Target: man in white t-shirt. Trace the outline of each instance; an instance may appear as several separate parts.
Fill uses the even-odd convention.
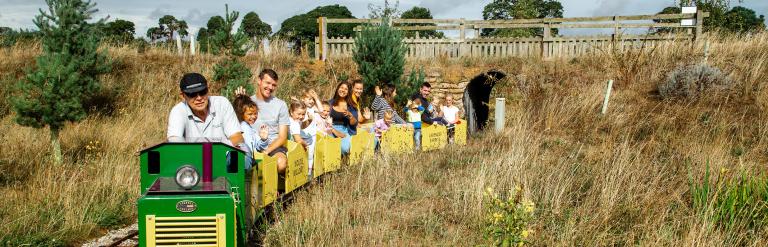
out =
[[[180,82],[180,86],[182,102],[179,103],[172,108],[169,115],[167,133],[167,137],[169,141],[181,142],[197,138],[208,138],[212,139],[229,140],[234,146],[241,146],[243,139],[242,133],[236,116],[232,106],[226,98],[221,96],[208,96],[207,80],[201,75],[197,73],[188,73],[183,76]]]
[[[286,146],[289,130],[289,115],[286,103],[273,95],[277,89],[278,83],[278,75],[273,69],[264,69],[259,73],[258,78],[256,92],[250,99],[257,104],[259,111],[257,120],[253,125],[255,129],[260,129],[262,125],[266,125],[269,133],[267,138],[272,141],[264,151],[268,155],[277,158],[277,164],[278,172],[283,173],[287,167],[287,150]],[[245,95],[245,88],[238,88],[236,94]]]

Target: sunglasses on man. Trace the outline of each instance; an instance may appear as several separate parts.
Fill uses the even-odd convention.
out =
[[[195,98],[199,96],[204,96],[208,94],[208,89],[204,89],[204,90],[199,92],[193,93],[188,93],[184,92],[185,95],[189,98]]]

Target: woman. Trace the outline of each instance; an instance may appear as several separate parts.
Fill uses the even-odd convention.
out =
[[[371,111],[367,108],[362,108],[363,98],[362,100],[362,95],[364,91],[364,84],[362,80],[356,79],[350,84],[352,87],[351,101],[351,105],[358,111],[357,115],[358,125],[365,123],[371,118]]]
[[[342,82],[337,85],[333,98],[328,102],[332,105],[330,115],[333,128],[345,135],[342,139],[341,150],[343,154],[348,154],[351,146],[350,140],[353,133],[352,129],[357,126],[357,110],[352,105],[351,101],[350,86],[346,82]]]
[[[397,124],[405,124],[406,122],[398,115],[396,110],[391,106],[395,105],[394,101],[396,94],[396,89],[394,85],[390,84],[385,84],[379,94],[379,90],[377,90],[376,95],[372,103],[371,109],[374,111],[376,120],[383,119],[385,111],[389,110],[393,110],[394,114],[393,118],[393,122]]]

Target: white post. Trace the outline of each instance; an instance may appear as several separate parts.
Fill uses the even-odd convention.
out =
[[[602,108],[601,112],[603,115],[606,114],[607,109],[610,95],[611,95],[612,89],[613,80],[609,80],[608,83],[606,91]]]
[[[263,50],[264,55],[267,56],[269,55],[271,51],[270,50],[270,41],[267,37],[263,38],[261,42]]]
[[[707,63],[709,58],[710,54],[709,55],[710,43],[708,39],[705,43],[704,50],[704,63]]]
[[[496,98],[495,105],[495,133],[499,134],[500,133],[501,133],[504,127],[505,123],[505,98]]]
[[[178,53],[180,56],[184,54],[183,53],[181,41],[181,35],[177,34],[176,37],[176,41],[177,49]]]
[[[190,34],[190,54],[193,56],[197,55],[196,54],[195,41],[196,43],[195,36],[196,38],[196,34],[193,30],[193,33]]]

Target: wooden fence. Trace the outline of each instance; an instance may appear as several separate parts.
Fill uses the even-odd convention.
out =
[[[598,50],[616,49],[621,51],[634,47],[651,46],[672,40],[681,41],[692,41],[698,39],[702,34],[703,19],[709,14],[699,10],[695,13],[623,16],[597,17],[500,20],[429,19],[394,19],[391,24],[396,28],[407,31],[426,30],[459,30],[459,37],[454,39],[429,37],[423,38],[404,38],[407,49],[407,58],[461,57],[536,57],[547,58],[580,56]],[[315,38],[315,57],[322,60],[335,57],[352,56],[354,44],[354,37],[327,37],[327,25],[348,23],[365,24],[378,24],[382,20],[374,19],[331,19],[321,16],[318,20],[320,36]],[[483,28],[539,28],[543,29],[543,35],[538,37],[520,38],[498,38],[478,37]],[[589,36],[553,36],[550,31],[555,28],[559,29],[594,28],[613,28],[613,35]],[[649,35],[625,35],[623,30],[630,28],[645,28],[649,30]],[[650,34],[651,29],[666,28],[674,31],[663,34]],[[474,32],[476,38],[466,38],[466,31]],[[673,22],[653,22],[653,20],[669,20]],[[361,30],[363,26],[357,26],[355,31]],[[417,24],[422,24],[422,26],[410,26]]]

